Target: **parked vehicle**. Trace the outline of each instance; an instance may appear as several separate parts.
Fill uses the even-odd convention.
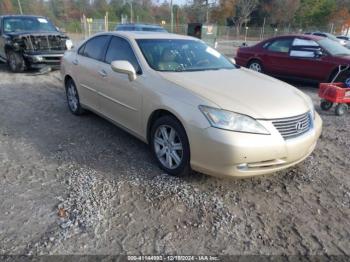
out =
[[[289,35],[272,38],[264,41],[250,47],[243,47],[239,48],[236,58],[237,64],[243,66],[247,67],[253,70],[284,78],[308,80],[319,82],[331,82],[338,69],[338,65],[346,65],[350,63],[350,50],[335,42],[329,39],[313,35]]]
[[[346,36],[337,36],[338,39],[347,41],[348,43],[350,41],[350,37]]]
[[[346,46],[346,41],[342,39],[337,38],[335,35],[329,33],[323,32],[310,32],[305,34],[310,35],[315,35],[317,36],[329,38],[329,39],[339,43],[344,46],[345,44]]]
[[[337,36],[337,38],[345,41],[345,45],[344,46],[349,49],[350,49],[350,37],[346,36]]]
[[[305,159],[314,149],[322,128],[322,120],[314,109],[311,99],[299,90],[283,82],[235,65],[217,51],[196,38],[165,33],[125,32],[111,32],[96,35],[82,43],[79,48],[66,52],[62,60],[61,71],[70,111],[76,115],[81,115],[86,109],[97,113],[149,144],[154,156],[161,168],[169,174],[181,176],[187,174],[191,168],[207,174],[245,177],[274,172],[294,165]]]
[[[217,37],[218,31],[217,26],[213,24],[192,23],[187,24],[187,35],[190,36],[195,37],[202,40],[203,41],[208,45],[215,48],[216,49],[218,45],[217,41]]]
[[[167,30],[162,27],[158,25],[146,24],[137,24],[131,23],[129,24],[120,24],[116,26],[115,30],[118,31],[143,31],[160,32],[167,32]]]
[[[319,96],[322,100],[321,101],[320,106],[322,110],[327,111],[331,109],[334,103],[336,104],[335,111],[336,115],[341,116],[345,114],[348,111],[350,103],[350,78],[348,78],[350,76],[348,72],[350,68],[350,64],[345,66],[340,65],[338,70],[338,74],[336,75],[331,83],[321,83],[319,90]],[[346,82],[335,82],[337,78],[341,73],[347,73],[347,77]]]
[[[60,60],[66,50],[72,48],[73,44],[69,38],[55,27],[51,21],[44,17],[38,16],[10,15],[8,16],[0,16],[0,60],[8,63],[9,69],[13,72],[21,72],[28,68],[40,68],[46,65],[49,65],[53,67],[58,67],[60,63]]]

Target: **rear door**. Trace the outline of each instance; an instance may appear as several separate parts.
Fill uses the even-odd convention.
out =
[[[104,64],[102,61],[104,57],[106,50],[107,45],[110,39],[110,35],[99,35],[87,41],[79,50],[75,60],[73,60],[74,68],[74,74],[78,81],[78,87],[80,102],[85,105],[97,111],[101,110],[100,109],[100,98],[98,93],[98,89],[103,83],[103,73],[102,68]]]
[[[264,70],[268,73],[275,75],[284,75],[288,76],[290,73],[290,66],[289,55],[288,55],[290,47],[292,43],[293,39],[292,37],[286,37],[284,38],[280,38],[275,40],[271,42],[265,47],[266,51],[263,56],[263,62]]]

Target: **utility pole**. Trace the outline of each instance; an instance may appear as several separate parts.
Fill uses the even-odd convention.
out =
[[[125,4],[129,4],[130,6],[130,23],[133,23],[133,15],[134,17],[133,10],[133,0],[124,0],[123,2],[124,6]],[[127,21],[127,18],[126,19]]]
[[[209,21],[209,0],[206,0],[206,22],[208,25]]]
[[[16,0],[18,1],[19,10],[21,15],[23,14],[22,9],[21,3],[20,0]]]
[[[132,1],[128,2],[130,3],[130,9],[131,7],[130,14],[130,22],[133,23],[133,5]]]
[[[171,31],[173,34],[174,30],[174,21],[173,6],[173,0],[170,1],[170,6],[171,20]]]

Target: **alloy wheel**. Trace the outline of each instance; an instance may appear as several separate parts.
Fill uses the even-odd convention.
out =
[[[73,83],[69,83],[67,90],[67,94],[68,102],[70,109],[74,112],[76,112],[78,108],[78,103],[79,103],[77,94],[76,89]]]
[[[156,155],[158,159],[165,168],[171,169],[175,169],[181,165],[183,158],[183,145],[179,135],[178,134],[175,129],[170,126],[166,125],[162,125],[157,128],[154,137],[154,147]]]
[[[249,69],[250,69],[257,72],[262,72],[262,68],[260,64],[256,62],[252,62],[254,63],[250,64]]]

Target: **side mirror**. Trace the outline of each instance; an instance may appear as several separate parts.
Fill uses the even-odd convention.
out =
[[[59,32],[66,34],[66,32],[65,28],[60,28],[56,26],[56,30]]]
[[[325,54],[320,50],[315,50],[314,53],[316,58],[319,58],[323,56]]]
[[[134,68],[130,62],[123,60],[116,60],[111,63],[111,66],[112,70],[118,73],[127,74],[129,78],[130,81],[134,81],[136,78],[136,72]]]

